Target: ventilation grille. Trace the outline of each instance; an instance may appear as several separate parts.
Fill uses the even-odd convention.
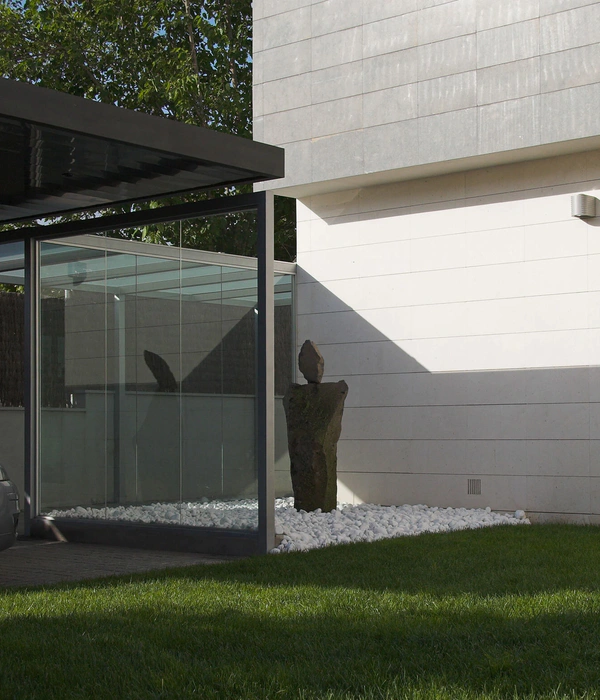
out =
[[[467,491],[468,495],[481,495],[481,479],[468,479],[468,489]]]

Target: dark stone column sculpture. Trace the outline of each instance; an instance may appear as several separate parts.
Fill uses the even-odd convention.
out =
[[[299,357],[299,368],[308,383],[304,385],[292,384],[284,397],[284,406],[287,420],[288,444],[291,463],[291,476],[294,495],[294,505],[297,510],[313,511],[319,508],[323,511],[333,511],[337,505],[337,443],[340,437],[343,409],[348,390],[347,382],[322,383],[324,360],[316,345],[308,339],[303,345]]]

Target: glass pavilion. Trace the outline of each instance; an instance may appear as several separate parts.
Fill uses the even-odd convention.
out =
[[[0,233],[0,344],[7,362],[0,374],[0,459],[13,474],[19,451],[16,443],[21,430],[26,531],[39,517],[49,515],[69,539],[216,552],[267,552],[274,544],[274,496],[289,492],[287,449],[281,398],[292,378],[294,264],[272,261],[273,210],[270,193],[258,193],[82,220],[48,226],[23,226]],[[5,80],[0,85],[0,223],[15,222],[218,186],[280,177],[284,169],[281,149]],[[257,236],[258,259],[186,249],[184,241],[216,220],[232,235],[240,225]],[[149,244],[155,235],[170,241],[169,245]],[[24,352],[16,351],[22,333]]]

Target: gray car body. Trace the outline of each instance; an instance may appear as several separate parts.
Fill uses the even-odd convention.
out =
[[[5,469],[0,465],[0,550],[6,549],[14,544],[16,537],[16,530],[18,522],[19,512],[19,496],[17,488],[10,479]]]

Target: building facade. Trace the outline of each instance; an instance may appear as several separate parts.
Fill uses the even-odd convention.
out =
[[[312,338],[324,352],[326,380],[346,379],[350,387],[338,455],[339,497],[344,501],[524,509],[532,518],[600,522],[600,217],[573,217],[570,203],[574,194],[597,196],[600,176],[600,3],[587,0],[526,0],[501,4],[490,0],[254,0],[254,102],[256,139],[286,147],[286,177],[268,185],[278,193],[298,198],[297,339]]]

